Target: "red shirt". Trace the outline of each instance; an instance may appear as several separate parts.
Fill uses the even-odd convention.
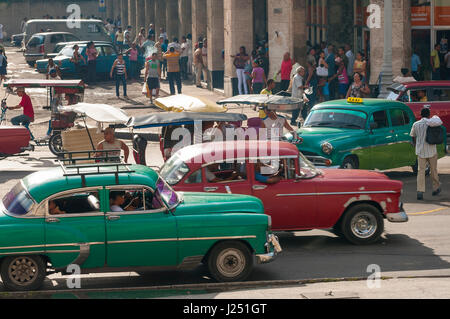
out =
[[[281,80],[290,80],[290,76],[292,69],[292,60],[290,59],[286,61],[284,60],[282,61],[281,70]]]
[[[34,113],[33,106],[31,100],[31,98],[26,94],[25,93],[22,97],[22,99],[19,105],[23,107],[23,114],[29,117],[34,120]]]

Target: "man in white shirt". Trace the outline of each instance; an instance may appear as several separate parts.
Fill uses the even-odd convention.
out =
[[[416,79],[409,73],[409,69],[405,68],[402,68],[401,70],[402,76],[398,76],[392,80],[394,81],[392,82],[401,83],[416,82]]]
[[[433,186],[433,196],[437,196],[441,192],[440,183],[437,170],[437,163],[438,157],[436,145],[428,144],[426,140],[428,126],[434,127],[442,125],[443,122],[436,116],[430,118],[430,108],[423,108],[421,112],[422,119],[414,123],[410,135],[413,139],[414,145],[415,143],[416,154],[418,158],[417,189],[417,200],[423,200],[423,195],[425,192],[425,173],[427,162],[430,167],[430,174],[432,178]]]
[[[353,78],[353,66],[355,61],[355,57],[352,51],[351,50],[351,46],[348,44],[346,44],[345,47],[345,55],[346,55],[348,59],[347,74],[349,78]]]
[[[189,48],[186,37],[184,36],[182,37],[181,50],[180,61],[181,71],[181,75],[182,79],[187,80],[188,70],[189,49]]]
[[[301,66],[296,69],[296,74],[293,79],[292,82],[292,97],[300,99],[306,102],[308,101],[305,95],[304,94],[304,88],[306,87],[304,84],[304,78],[306,74],[306,71],[304,67]],[[291,125],[297,125],[297,120],[300,113],[303,107],[303,103],[299,109],[295,110],[292,112]]]

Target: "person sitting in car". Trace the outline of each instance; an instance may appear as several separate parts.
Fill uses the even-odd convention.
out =
[[[269,184],[275,184],[281,181],[282,178],[279,175],[281,171],[282,170],[279,170],[273,174],[267,174],[264,170],[265,167],[269,169],[274,170],[274,168],[270,166],[259,161],[255,164],[255,179],[260,182],[262,183]]]
[[[54,200],[50,200],[48,204],[49,214],[51,215],[55,215],[66,214],[66,212],[61,210]]]

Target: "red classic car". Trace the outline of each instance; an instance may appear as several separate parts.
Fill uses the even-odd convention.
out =
[[[388,89],[391,92],[387,99],[401,101],[408,105],[414,113],[417,120],[421,118],[420,112],[423,107],[428,107],[432,110],[432,115],[438,115],[443,122],[448,134],[450,134],[450,81],[417,81],[419,82],[397,83],[392,84]]]
[[[355,244],[367,244],[375,242],[383,232],[385,218],[391,222],[407,222],[408,218],[400,201],[402,182],[392,180],[383,174],[374,171],[328,169],[323,171],[319,170],[300,153],[295,145],[285,142],[255,141],[231,141],[200,144],[185,147],[173,155],[162,167],[160,173],[177,191],[193,191],[243,194],[256,196],[262,200],[265,207],[265,212],[272,217],[272,229],[276,231],[289,231],[319,229],[330,229]]]

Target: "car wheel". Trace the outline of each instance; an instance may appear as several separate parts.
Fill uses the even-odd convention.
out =
[[[384,221],[378,209],[371,205],[367,204],[360,204],[353,207],[344,215],[341,226],[341,230],[344,237],[350,242],[357,245],[371,244],[377,241],[380,237],[384,229]]]
[[[1,265],[0,273],[4,285],[7,290],[16,291],[25,291],[38,290],[42,285],[46,276],[46,264],[41,256],[18,256],[14,257],[8,257],[4,259]]]
[[[352,156],[347,156],[344,160],[342,164],[341,168],[346,169],[358,169],[359,165],[358,164],[357,158],[356,158]]]
[[[53,135],[52,135],[49,140],[49,148],[52,154],[58,156],[63,152],[62,137],[60,133],[58,133]]]
[[[240,242],[222,242],[215,246],[209,255],[208,262],[208,268],[213,278],[220,282],[229,282],[245,280],[251,272],[253,265],[253,260],[251,252],[246,245]]]

